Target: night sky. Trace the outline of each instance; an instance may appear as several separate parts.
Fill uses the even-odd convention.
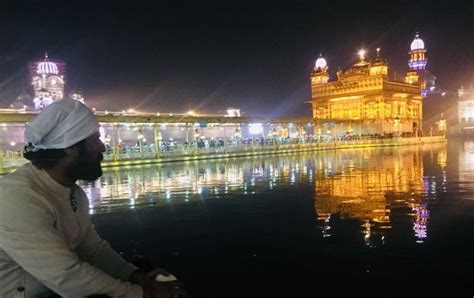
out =
[[[436,75],[438,87],[454,92],[460,85],[474,84],[474,2],[436,1],[372,1],[360,3],[353,1],[288,1],[285,5],[274,1],[263,2],[227,1],[214,2],[196,1],[157,2],[151,7],[134,0],[126,3],[98,1],[102,4],[71,4],[62,0],[64,7],[42,1],[34,1],[29,4],[3,7],[0,16],[0,104],[6,106],[23,91],[30,92],[27,66],[29,61],[41,59],[46,51],[52,59],[64,60],[67,64],[67,90],[76,89],[82,91],[88,104],[99,109],[118,110],[133,108],[140,110],[167,112],[185,112],[191,109],[205,113],[225,113],[226,108],[232,106],[240,107],[245,114],[275,117],[301,115],[310,115],[310,105],[305,103],[310,97],[309,75],[320,50],[327,59],[332,80],[339,65],[344,70],[357,60],[356,52],[362,46],[367,47],[373,58],[376,47],[380,46],[384,57],[388,59],[391,69],[400,80],[407,70],[408,49],[415,33],[419,32],[428,49],[428,69]]]

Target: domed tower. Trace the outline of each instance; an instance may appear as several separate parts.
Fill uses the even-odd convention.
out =
[[[326,60],[323,58],[321,53],[316,61],[315,66],[312,72],[311,76],[311,80],[312,84],[320,84],[327,83],[329,79],[328,68]]]
[[[435,91],[435,83],[436,77],[430,72],[426,69],[428,62],[428,60],[426,56],[427,52],[424,42],[419,36],[418,32],[415,37],[410,46],[410,50],[409,52],[410,58],[408,62],[409,68],[410,69],[405,78],[405,82],[412,84],[421,84],[421,94],[424,98],[431,92]]]
[[[46,92],[49,94],[53,101],[57,101],[64,98],[64,87],[65,83],[64,80],[65,64],[60,61],[51,61],[46,53],[43,61],[40,61],[31,63],[29,67],[34,91],[34,98],[40,99],[44,98]]]
[[[411,51],[409,52],[410,58],[408,65],[409,63],[410,70],[416,71],[417,70],[422,70],[426,69],[426,66],[428,62],[426,56],[426,52],[425,46],[423,40],[419,38],[418,32],[415,36],[414,40],[412,42],[410,47]]]

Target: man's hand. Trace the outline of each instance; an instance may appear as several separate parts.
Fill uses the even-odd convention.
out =
[[[183,285],[180,281],[166,282],[162,282],[152,281],[149,286],[143,288],[144,293],[143,296],[145,298],[186,298],[188,293],[183,289]]]
[[[130,282],[141,285],[143,289],[144,294],[143,298],[184,298],[188,297],[186,292],[183,288],[183,283],[179,281],[165,282],[159,282],[154,280],[158,274],[169,275],[168,271],[162,268],[158,268],[145,273],[145,272],[141,270],[137,270],[133,272],[129,278]]]

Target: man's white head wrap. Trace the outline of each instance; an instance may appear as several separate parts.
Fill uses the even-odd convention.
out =
[[[27,144],[27,151],[37,151],[41,149],[62,149],[67,148],[77,143],[94,134],[99,128],[99,124],[95,116],[91,110],[79,101],[68,99],[64,99],[50,105],[40,113],[30,122],[26,125],[25,134],[25,140]]]

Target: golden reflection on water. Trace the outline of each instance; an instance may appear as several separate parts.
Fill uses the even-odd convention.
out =
[[[426,205],[426,187],[423,177],[423,151],[437,149],[432,146],[421,146],[417,148],[409,147],[402,147],[395,150],[391,149],[366,149],[362,152],[355,150],[342,152],[336,155],[331,155],[319,160],[319,170],[316,175],[315,186],[316,198],[315,207],[324,237],[331,237],[330,217],[336,213],[341,219],[357,219],[361,221],[362,232],[367,245],[372,245],[370,241],[372,234],[383,234],[383,229],[391,229],[391,209],[401,207],[408,207],[413,211],[409,214],[413,217],[413,230],[418,242],[422,242],[427,236],[427,226],[429,215]],[[442,155],[446,156],[444,145],[438,147],[438,157]],[[437,159],[445,162],[446,158],[441,157]]]
[[[370,148],[285,155],[236,159],[214,160],[135,167],[130,169],[120,169],[108,170],[100,180],[95,183],[82,185],[90,199],[90,214],[170,204],[185,204],[210,199],[244,198],[257,194],[268,199],[272,194],[291,193],[295,188],[308,187],[308,197],[315,198],[314,204],[315,212],[324,237],[332,237],[331,218],[338,217],[344,220],[352,219],[361,221],[361,231],[366,244],[372,246],[375,234],[383,242],[385,230],[392,228],[394,208],[405,208],[409,210],[406,215],[412,218],[413,232],[417,242],[421,242],[429,235],[427,227],[430,215],[427,206],[427,197],[437,194],[436,182],[424,176],[423,156],[429,156],[430,162],[444,169],[447,163],[446,144],[431,144],[427,145],[392,148]]]

